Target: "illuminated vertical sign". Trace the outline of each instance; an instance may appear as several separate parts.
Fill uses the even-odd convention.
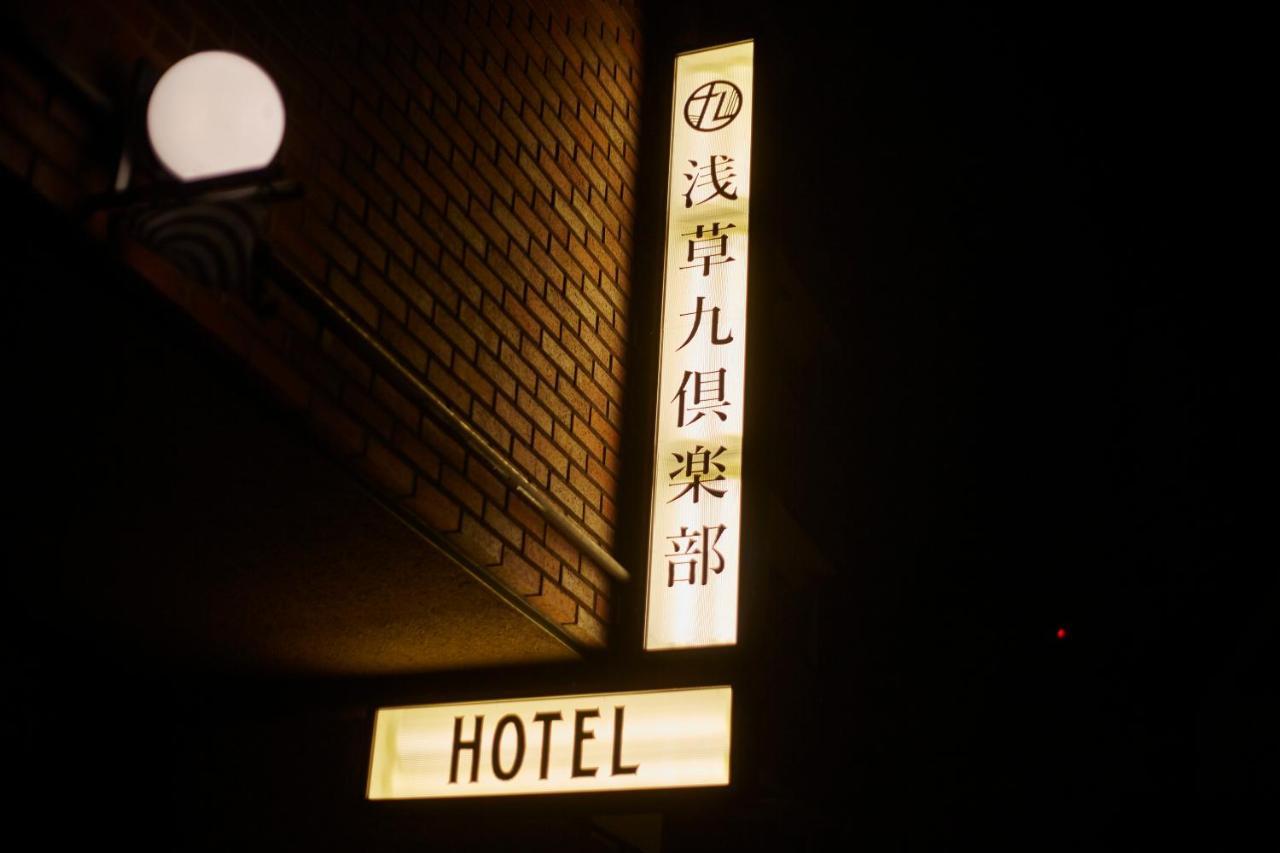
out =
[[[722,687],[550,697],[379,709],[376,720],[367,792],[368,799],[449,798],[729,785],[732,688]]]
[[[747,41],[683,54],[676,57],[667,222],[646,617],[645,647],[650,650],[736,644],[740,561],[743,416],[746,327],[752,104],[753,42]]]

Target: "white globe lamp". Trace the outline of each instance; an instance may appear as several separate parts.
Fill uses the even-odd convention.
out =
[[[156,83],[147,107],[147,132],[152,147],[161,164],[180,180],[191,181],[264,168],[275,158],[283,139],[285,123],[284,104],[275,83],[260,66],[239,54],[223,51],[205,51],[188,56],[171,66]]]

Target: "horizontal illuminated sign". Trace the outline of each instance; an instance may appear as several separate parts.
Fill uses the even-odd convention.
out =
[[[628,692],[379,709],[377,714],[368,786],[368,799],[440,798],[712,786],[728,785],[732,691],[730,686],[645,692]]]
[[[678,55],[676,59],[667,212],[663,299],[644,648],[652,650],[736,644],[740,566],[742,468],[753,77],[753,42],[747,41]]]

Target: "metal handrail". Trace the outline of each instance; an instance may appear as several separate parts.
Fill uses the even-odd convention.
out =
[[[397,354],[389,349],[356,317],[316,283],[275,252],[268,251],[266,267],[273,280],[295,296],[299,296],[340,322],[339,330],[345,330],[355,337],[360,348],[375,355],[394,375],[399,384],[427,405],[436,418],[485,461],[507,486],[529,502],[547,521],[615,579],[625,582],[630,580],[630,573],[574,519],[565,512],[554,497],[532,481],[484,436],[468,423]]]

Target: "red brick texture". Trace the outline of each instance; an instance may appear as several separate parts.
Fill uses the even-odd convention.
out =
[[[45,4],[19,3],[15,14],[41,52],[83,80],[112,95],[139,57],[161,70],[193,50],[228,49],[250,56],[270,73],[283,91],[288,119],[282,166],[307,189],[303,200],[276,206],[269,219],[267,242],[302,274],[319,283],[366,329],[610,551],[614,537],[637,156],[640,67],[639,21],[635,8],[601,0],[521,3],[331,4],[170,4],[104,0],[51,11]],[[321,438],[382,494],[449,538],[474,562],[586,645],[603,645],[611,609],[608,577],[392,381],[386,365],[346,347],[341,329],[278,292],[273,313],[253,312],[235,296],[202,290],[139,249],[128,258],[275,388],[284,404],[303,410]],[[113,167],[100,136],[101,118],[51,83],[46,72],[14,53],[0,52],[0,164],[56,204],[68,206],[107,187]]]

